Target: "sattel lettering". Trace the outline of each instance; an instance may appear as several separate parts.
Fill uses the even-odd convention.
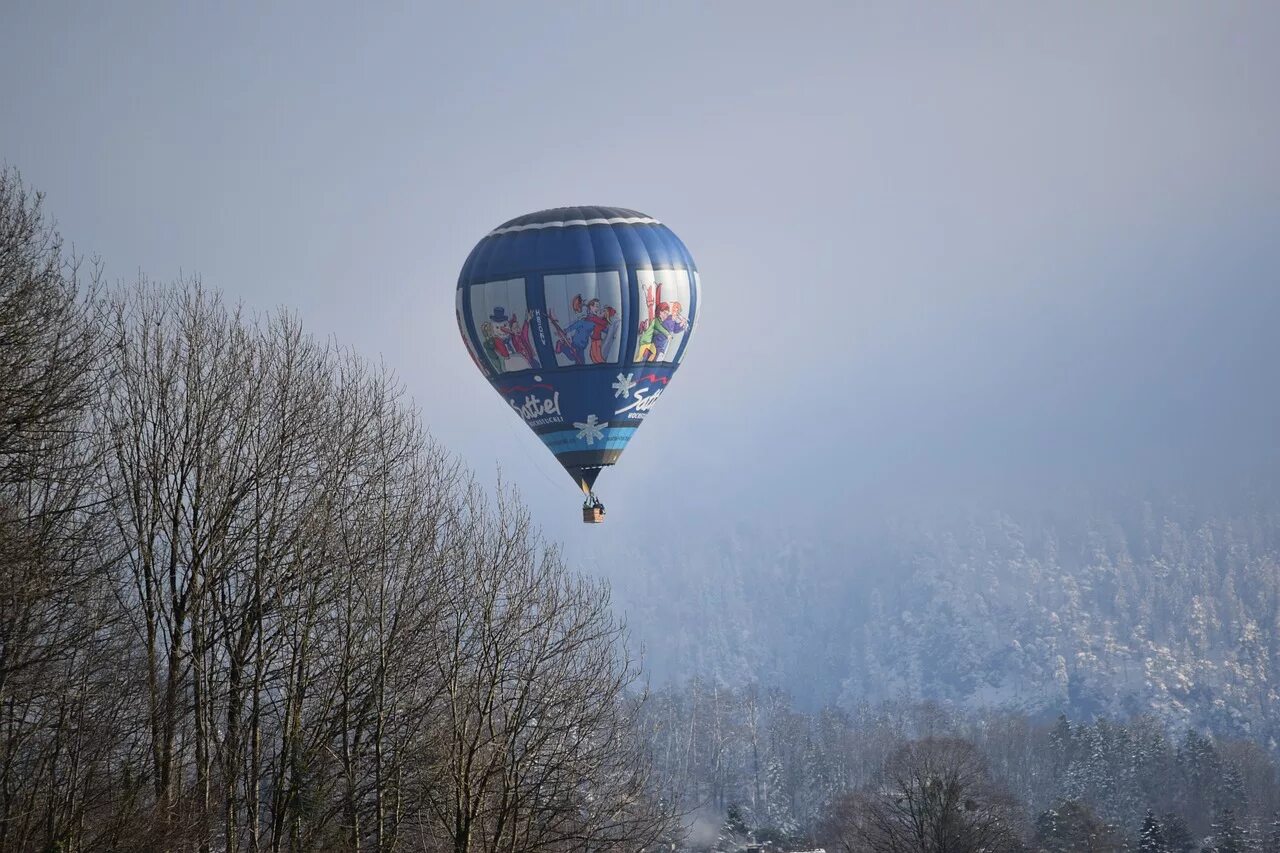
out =
[[[622,414],[633,410],[636,412],[646,412],[652,407],[662,394],[662,388],[650,394],[646,394],[649,388],[641,388],[634,391],[635,401],[615,411],[615,414]]]
[[[509,399],[509,403],[512,407],[526,422],[553,415],[560,416],[559,394],[557,390],[550,399],[541,399],[533,395],[527,395],[522,405],[514,399]]]

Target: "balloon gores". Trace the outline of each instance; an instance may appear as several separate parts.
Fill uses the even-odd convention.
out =
[[[477,368],[530,429],[534,431],[584,493],[583,521],[602,522],[605,510],[593,489],[601,470],[617,463],[627,444],[668,387],[691,340],[699,313],[700,279],[693,257],[677,236],[657,219],[633,210],[609,207],[566,207],[539,211],[504,222],[479,241],[463,265],[456,290],[456,312],[462,339]]]

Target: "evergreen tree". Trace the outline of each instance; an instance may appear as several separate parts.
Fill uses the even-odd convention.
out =
[[[723,823],[715,846],[715,850],[727,853],[740,849],[750,839],[749,828],[743,810],[737,803],[729,804],[726,817]]]
[[[1222,768],[1220,777],[1214,793],[1215,807],[1219,810],[1230,809],[1239,815],[1246,812],[1248,807],[1243,778],[1239,770],[1234,764],[1226,763]]]
[[[1100,820],[1087,805],[1073,800],[1067,800],[1040,814],[1036,822],[1035,841],[1039,849],[1048,853],[1079,853],[1086,850],[1095,853],[1118,853],[1126,847],[1123,842],[1111,828]]]
[[[781,761],[777,757],[771,759],[766,767],[765,816],[767,825],[777,831],[782,838],[790,838],[799,831],[799,826],[793,814],[791,802],[786,793],[784,782],[784,769]]]
[[[1261,848],[1262,853],[1280,853],[1280,811],[1274,814]]]
[[[1147,809],[1140,834],[1138,846],[1139,853],[1170,853],[1163,826],[1152,810]]]
[[[1049,740],[1055,775],[1060,776],[1065,773],[1070,764],[1072,741],[1072,731],[1070,723],[1065,714],[1060,714],[1049,736]]]
[[[1164,815],[1162,821],[1166,846],[1169,853],[1193,853],[1197,846],[1189,828],[1181,816],[1175,813],[1171,812]]]
[[[1213,853],[1247,853],[1244,833],[1233,810],[1225,807],[1219,814],[1218,819],[1213,827],[1212,846]]]
[[[734,803],[729,806],[725,822],[725,829],[736,834],[745,836],[749,830],[743,811],[740,805]]]
[[[1181,789],[1179,798],[1179,811],[1186,816],[1189,824],[1197,830],[1202,831],[1211,823],[1214,812],[1210,804],[1219,789],[1222,772],[1221,761],[1212,740],[1191,728],[1185,735],[1177,755],[1177,762],[1180,772]],[[1223,803],[1218,805],[1219,810],[1231,804]]]

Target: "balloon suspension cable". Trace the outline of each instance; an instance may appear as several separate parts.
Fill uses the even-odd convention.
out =
[[[598,508],[602,510],[605,508],[603,504],[593,491],[588,491],[587,495],[587,499],[584,503],[584,508]]]

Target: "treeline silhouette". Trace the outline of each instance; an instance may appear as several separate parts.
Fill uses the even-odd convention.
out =
[[[572,572],[532,526],[527,511],[500,483],[495,498],[427,434],[392,375],[333,344],[311,338],[290,315],[250,317],[195,282],[106,288],[98,271],[72,258],[15,171],[0,172],[0,850],[391,850],[514,851],[637,850],[671,835],[673,822],[636,727],[635,666],[620,652],[624,627],[612,616],[607,588]]]

